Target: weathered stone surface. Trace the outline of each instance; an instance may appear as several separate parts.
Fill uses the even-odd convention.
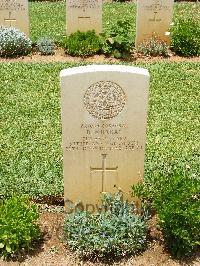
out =
[[[62,132],[63,136],[64,172],[65,201],[67,207],[80,201],[81,205],[84,209],[96,210],[102,192],[117,192],[117,188],[121,189],[126,197],[129,198],[131,194],[131,186],[139,181],[143,176],[144,157],[145,151],[146,127],[148,97],[149,75],[148,71],[144,69],[126,66],[114,65],[92,65],[90,66],[77,67],[61,71]]]
[[[25,33],[27,35],[29,35],[29,25],[28,6],[28,1],[26,0],[0,0],[0,26],[13,27],[14,27]]]
[[[66,5],[67,11],[66,9],[67,19],[67,33],[68,35],[78,30],[84,32],[90,30],[94,30],[98,35],[102,30],[102,0],[68,0]]]
[[[155,36],[160,40],[164,41],[168,44],[170,44],[170,34],[169,36],[170,24],[172,23],[173,11],[173,6],[174,0],[138,0],[137,3],[137,13],[136,34],[136,38],[135,43],[136,47],[144,41],[147,40],[153,36]]]

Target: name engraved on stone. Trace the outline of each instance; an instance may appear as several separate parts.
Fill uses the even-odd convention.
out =
[[[147,10],[152,11],[158,11],[165,10],[169,10],[169,5],[163,5],[162,1],[156,1],[156,2],[155,4],[145,5],[144,4],[143,9],[149,11]]]
[[[125,93],[121,87],[117,84],[111,81],[100,81],[98,82],[93,84],[86,90],[83,101],[85,107],[90,114],[94,117],[98,119],[104,120],[113,118],[117,116],[123,109],[125,105],[126,101],[126,97]]]
[[[117,175],[117,172],[118,166],[111,168],[113,167],[107,167],[106,164],[106,160],[107,154],[102,154],[102,166],[103,167],[99,168],[90,167],[90,174],[92,175],[93,172],[99,172],[99,170],[102,174],[102,185],[101,192],[105,192],[104,184],[106,177],[106,173],[109,172],[115,172]]]
[[[78,140],[74,140],[68,143],[68,144],[65,148],[67,152],[80,151],[90,151],[94,150],[105,151],[114,151],[112,150],[121,151],[138,151],[143,150],[143,145],[137,140],[133,140],[128,138],[124,136],[125,132],[123,130],[127,128],[127,125],[123,124],[83,124],[79,127],[83,137]]]
[[[5,1],[0,1],[0,10],[7,10],[14,11],[25,10],[25,6],[24,5],[20,3],[15,1],[16,0],[7,0]]]
[[[91,8],[95,8],[100,7],[99,2],[99,1],[92,0],[94,1],[88,0],[90,1],[86,0],[72,0],[68,2],[68,7],[71,8],[84,9]]]

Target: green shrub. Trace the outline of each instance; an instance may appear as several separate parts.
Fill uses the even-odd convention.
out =
[[[35,205],[31,205],[26,197],[15,197],[0,201],[0,256],[7,257],[11,256],[15,253],[20,252],[21,249],[27,248],[31,248],[33,241],[38,239],[40,237],[40,233],[39,228],[36,222],[39,216]]]
[[[169,56],[169,52],[168,49],[169,49],[166,43],[157,39],[156,37],[153,37],[148,40],[141,43],[137,49],[137,53],[138,52],[145,55],[146,56],[162,56],[166,57]]]
[[[87,56],[95,54],[100,50],[100,42],[99,38],[95,33],[95,31],[91,31],[83,32],[78,31],[76,32],[71,34],[66,40],[64,44],[64,47],[67,54],[74,56]]]
[[[107,33],[102,34],[102,49],[104,54],[112,55],[117,58],[125,57],[131,52],[133,45],[133,38],[132,25],[130,21],[123,21],[119,20],[115,25],[111,25],[109,30],[108,28]]]
[[[104,211],[95,214],[91,214],[87,212],[76,211],[75,213],[66,215],[64,229],[66,236],[67,244],[82,257],[89,257],[102,258],[108,256],[122,256],[140,250],[144,247],[146,240],[146,224],[144,220],[141,216],[134,214],[133,206],[122,200],[122,196],[121,193],[117,193],[114,197],[110,194],[105,194],[102,200],[103,205],[102,206]]]
[[[199,56],[200,54],[200,40],[199,42],[200,36],[200,7],[198,3],[197,4],[193,6],[193,10],[186,15],[181,13],[178,14],[176,18],[174,24],[172,28],[172,48],[174,52],[180,55],[185,56]]]
[[[39,39],[37,43],[37,47],[38,51],[42,54],[40,55],[52,55],[54,54],[55,46],[54,41],[47,37],[42,37],[44,38]]]
[[[140,196],[151,199],[152,205],[155,209],[159,219],[159,223],[164,235],[165,240],[168,247],[172,254],[178,257],[185,255],[190,255],[194,251],[195,251],[200,244],[200,179],[197,177],[192,177],[184,176],[176,172],[175,174],[167,176],[163,179],[162,177],[153,184],[147,184],[135,186],[134,189],[137,195]]]
[[[4,26],[0,27],[0,56],[7,57],[12,57],[17,56],[24,55],[28,54],[31,50],[31,40],[22,32],[21,32],[17,29],[10,27],[12,28],[2,27]]]

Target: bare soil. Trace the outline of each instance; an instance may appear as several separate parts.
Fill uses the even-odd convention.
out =
[[[83,265],[86,266],[108,265],[119,266],[125,265],[130,266],[200,266],[200,254],[197,254],[192,258],[179,261],[172,258],[165,248],[164,241],[161,233],[156,226],[156,219],[155,215],[150,221],[149,226],[149,239],[148,246],[145,251],[139,254],[121,259],[117,261],[106,261],[102,262],[86,261],[81,261],[65,244],[63,235],[64,213],[62,207],[57,207],[61,209],[51,209],[44,207],[41,213],[39,223],[43,233],[43,237],[39,244],[36,245],[33,251],[24,253],[15,259],[10,261],[6,261],[0,260],[0,266],[53,266]]]
[[[132,54],[131,56],[126,59],[117,59],[113,57],[107,57],[104,55],[96,55],[88,57],[77,57],[66,55],[63,49],[61,48],[60,48],[56,50],[54,55],[45,56],[35,52],[29,55],[16,58],[0,58],[0,63],[13,62],[35,63],[41,63],[62,62],[79,63],[83,62],[98,63],[113,63],[128,62],[147,63],[164,61],[167,62],[200,62],[200,57],[182,57],[175,55],[171,54],[170,57],[165,58],[163,57],[147,57],[136,54]]]

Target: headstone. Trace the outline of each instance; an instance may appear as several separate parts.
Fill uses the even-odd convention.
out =
[[[91,65],[61,70],[61,91],[62,135],[64,170],[64,193],[66,210],[70,207],[75,208],[76,205],[82,209],[91,211],[97,211],[100,201],[101,192],[108,192],[115,193],[119,188],[128,199],[131,195],[131,186],[141,180],[143,176],[145,145],[148,96],[149,74],[146,69],[119,65]]]
[[[28,0],[0,0],[0,26],[13,27],[14,27],[25,33],[27,35],[29,35],[29,26],[28,7]]]
[[[68,0],[66,5],[67,11],[67,34],[69,35],[74,32],[79,31],[77,30],[84,32],[90,30],[94,30],[97,34],[101,33],[102,29],[102,0]]]
[[[174,0],[138,0],[137,3],[137,11],[136,34],[136,39],[135,43],[136,47],[144,41],[149,40],[152,36],[156,36],[158,39],[170,44],[170,37],[169,33],[170,29],[170,24],[172,23],[173,13],[173,6]]]

